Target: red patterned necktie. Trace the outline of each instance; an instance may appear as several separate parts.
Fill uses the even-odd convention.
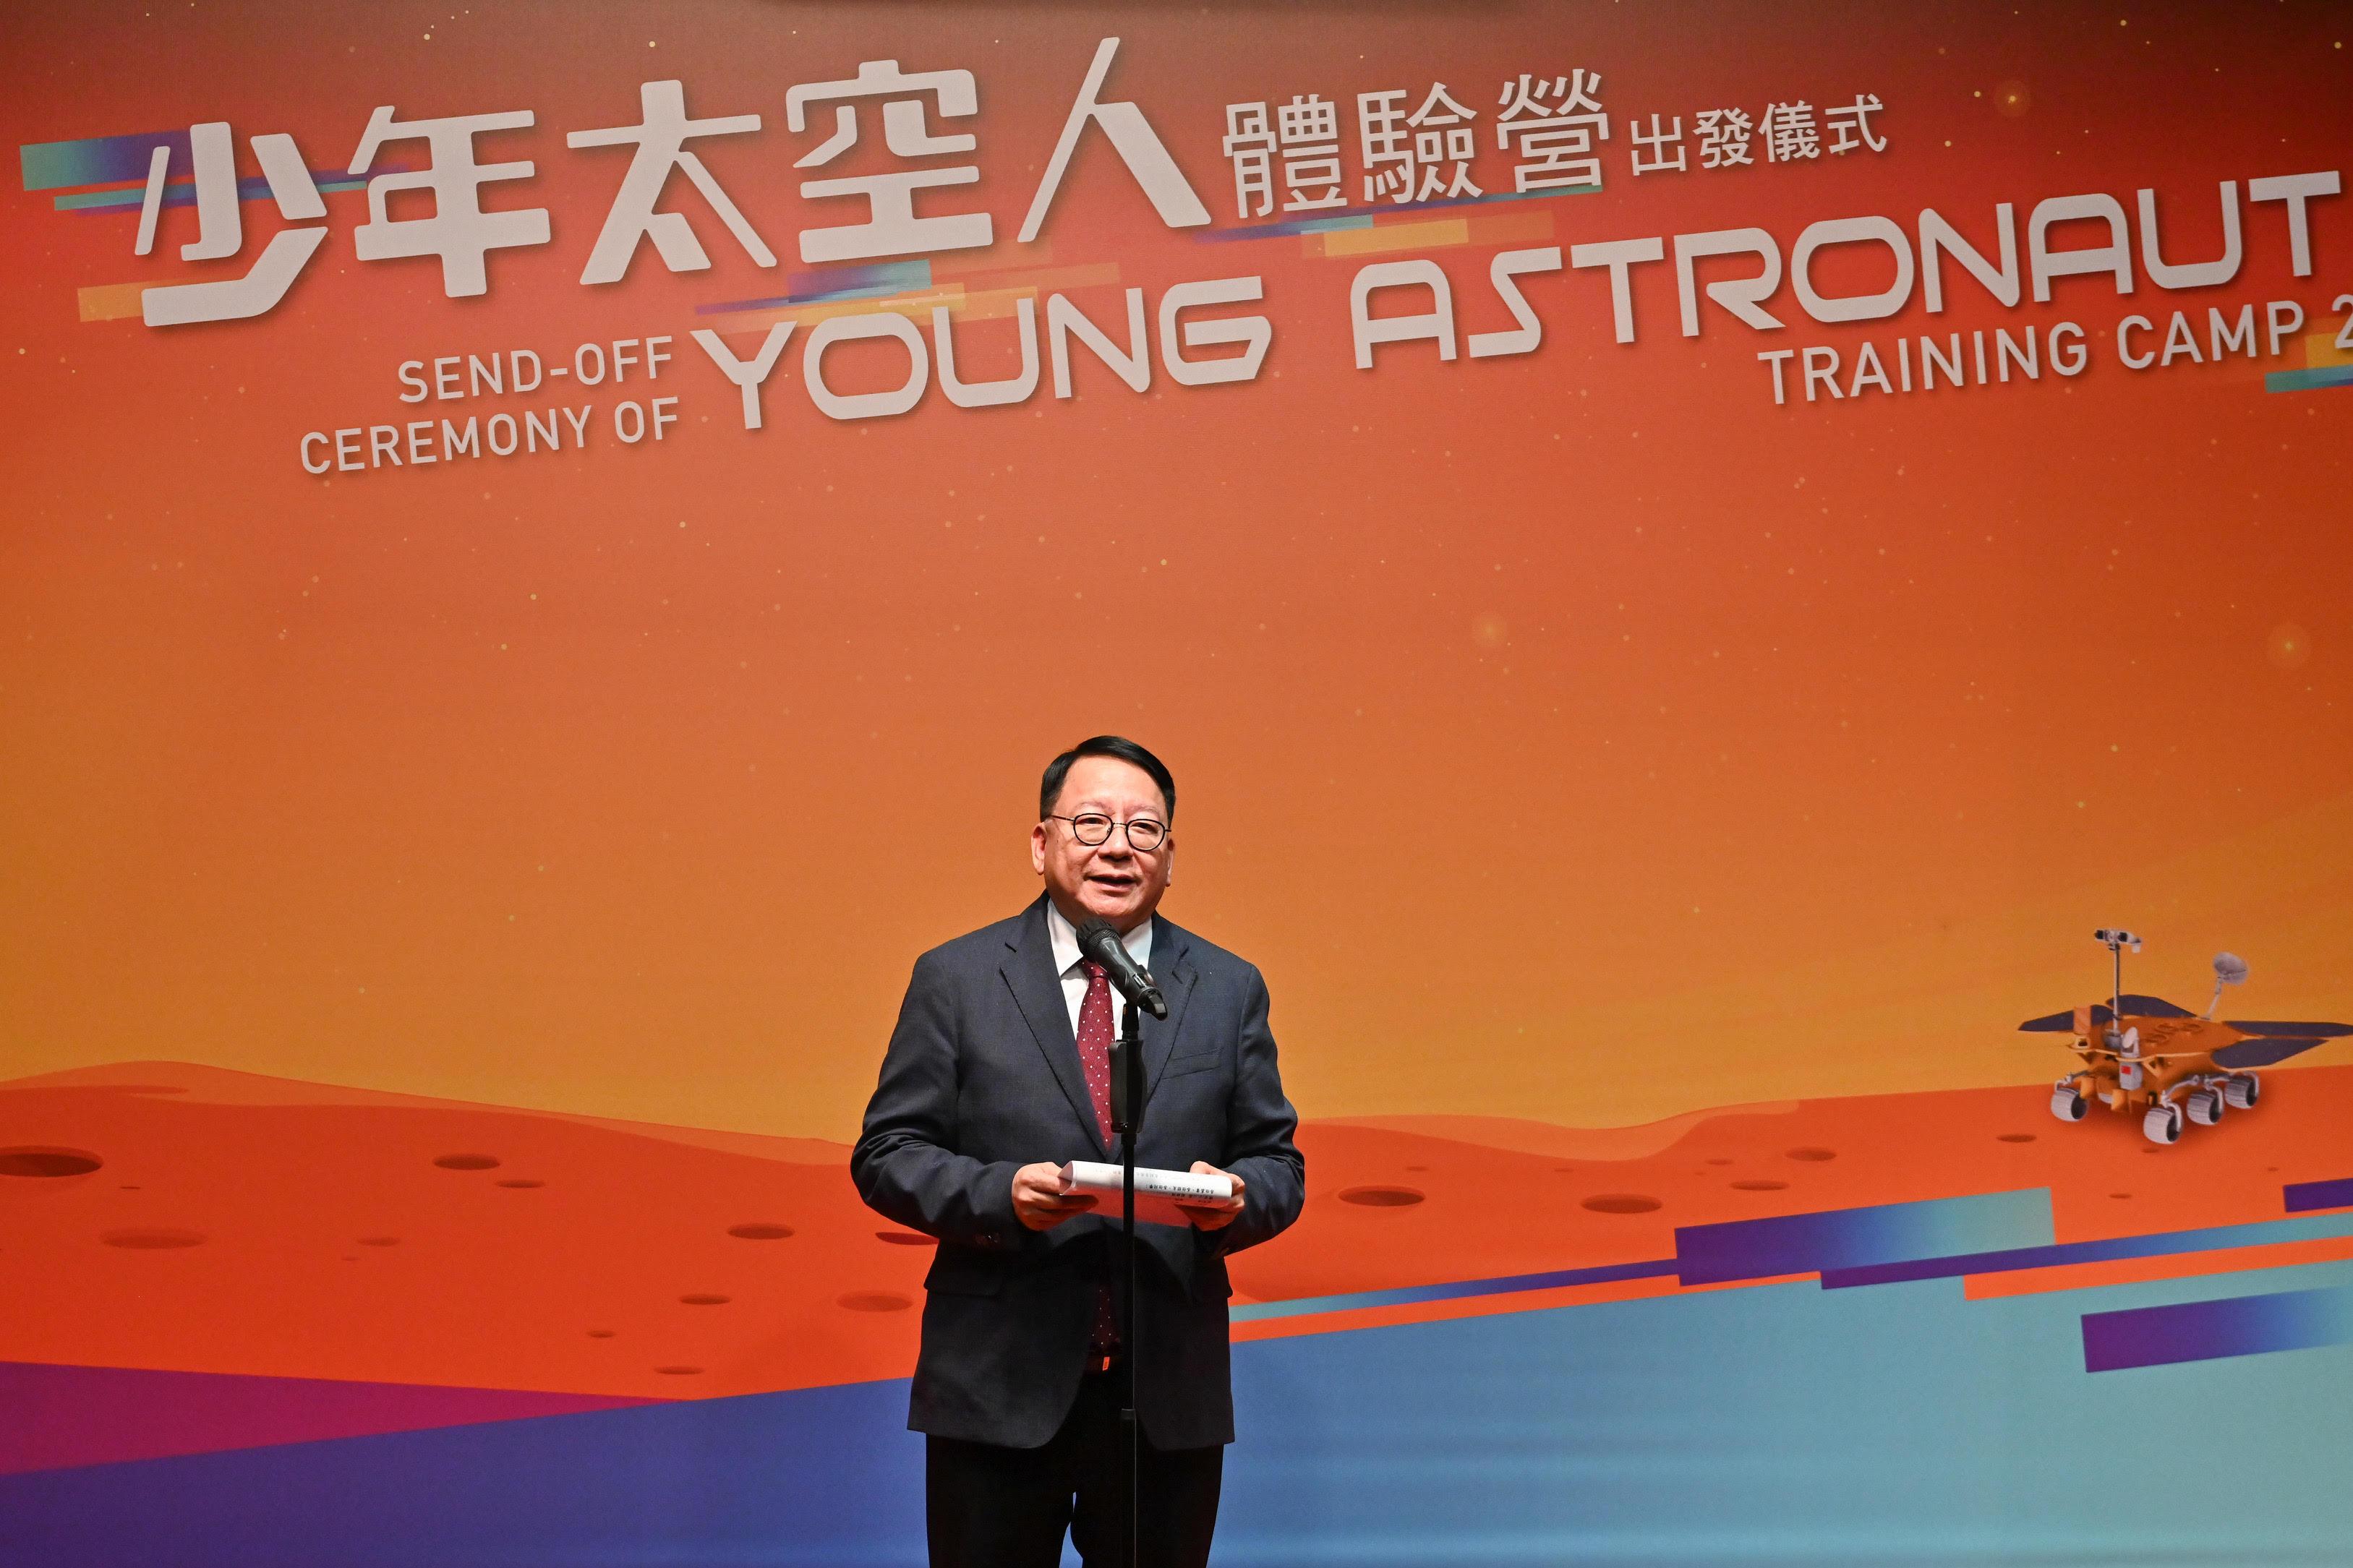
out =
[[[1105,968],[1091,961],[1083,962],[1089,984],[1081,1006],[1076,1034],[1078,1053],[1101,1133],[1107,1147],[1113,1142],[1110,1087],[1110,1061],[1113,1035],[1113,1007]],[[1099,1353],[1108,1354],[1117,1351],[1119,1338],[1112,1289],[1107,1279],[1099,1285],[1091,1334],[1091,1346]]]
[[[1110,1058],[1113,1032],[1112,1000],[1105,968],[1091,960],[1082,962],[1089,985],[1082,1004],[1077,1025],[1077,1047],[1103,1139],[1108,1147],[1113,1139],[1110,1089]]]

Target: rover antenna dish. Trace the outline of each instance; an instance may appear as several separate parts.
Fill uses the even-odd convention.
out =
[[[2212,962],[2217,982],[2206,1017],[2210,1019],[2216,1017],[2225,987],[2246,983],[2248,976],[2248,966],[2244,960],[2230,952],[2217,953]]]

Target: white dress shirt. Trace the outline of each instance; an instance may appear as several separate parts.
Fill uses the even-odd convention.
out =
[[[1060,978],[1074,1037],[1089,982],[1074,927],[1050,900],[1046,916],[1051,953]],[[1153,921],[1148,918],[1123,936],[1123,944],[1139,966],[1147,968],[1153,931]],[[1112,988],[1114,1029],[1123,1023],[1127,1004],[1115,986]]]

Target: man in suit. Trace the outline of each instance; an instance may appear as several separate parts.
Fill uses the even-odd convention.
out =
[[[1155,915],[1171,878],[1175,785],[1166,767],[1135,742],[1107,735],[1083,742],[1046,768],[1030,854],[1045,892],[1023,912],[925,952],[917,962],[850,1165],[862,1198],[887,1217],[936,1237],[909,1425],[926,1435],[927,1527],[933,1568],[1053,1568],[1067,1528],[1089,1565],[1124,1563],[1128,1538],[1125,1458],[1118,1414],[1122,1372],[1117,1207],[1057,1191],[1060,1163],[1116,1158],[1108,1102],[1108,1047],[1124,1002],[1076,944],[1075,927],[1100,917],[1160,984],[1169,1016],[1141,1022],[1146,1095],[1137,1164],[1231,1175],[1234,1202],[1188,1207],[1189,1227],[1140,1224],[1134,1396],[1145,1443],[1140,1531],[1145,1564],[1196,1568],[1206,1563],[1218,1505],[1224,1445],[1232,1440],[1226,1257],[1286,1228],[1303,1205],[1303,1162],[1293,1141],[1297,1120],[1281,1088],[1265,984],[1254,966]]]

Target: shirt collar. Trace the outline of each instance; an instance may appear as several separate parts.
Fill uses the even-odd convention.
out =
[[[1066,975],[1082,960],[1075,929],[1049,898],[1046,918],[1051,952],[1058,973]],[[1123,944],[1139,965],[1148,969],[1154,926],[1154,921],[1148,917],[1123,937]]]

